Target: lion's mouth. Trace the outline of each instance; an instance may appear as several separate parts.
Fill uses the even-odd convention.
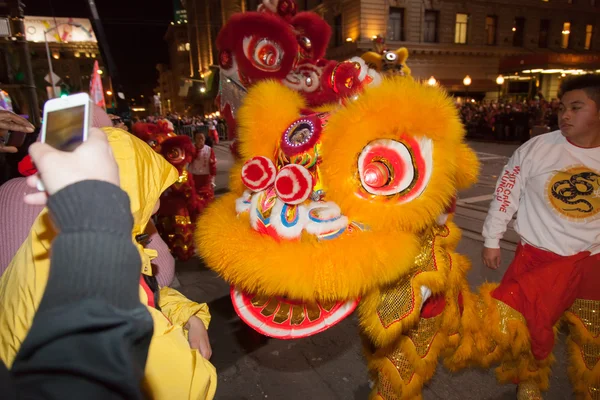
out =
[[[278,339],[296,339],[314,335],[330,328],[343,320],[355,310],[360,300],[304,303],[276,296],[256,295],[244,293],[232,286],[231,291],[232,303],[237,314],[244,322],[261,334]]]

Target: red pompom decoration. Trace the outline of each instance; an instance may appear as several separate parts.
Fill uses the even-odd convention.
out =
[[[37,173],[37,170],[32,161],[30,155],[26,155],[18,164],[18,170],[21,175],[25,176],[29,176],[33,175]]]
[[[299,204],[308,199],[313,187],[313,178],[309,171],[303,166],[295,164],[291,164],[282,168],[277,175],[275,182],[275,187],[278,197],[284,202],[288,204]]]
[[[257,192],[265,189],[274,183],[275,180],[276,170],[275,166],[271,160],[265,157],[259,156],[253,158],[245,163],[241,172],[243,184],[252,191]]]

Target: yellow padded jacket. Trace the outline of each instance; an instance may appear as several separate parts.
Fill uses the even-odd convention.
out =
[[[174,289],[163,287],[160,291],[159,305],[162,311],[149,307],[154,323],[154,331],[149,351],[145,374],[144,386],[150,398],[158,400],[176,399],[181,400],[213,399],[216,388],[216,371],[210,362],[204,359],[197,350],[190,349],[183,327],[191,316],[198,316],[208,328],[210,317],[207,305],[193,302]],[[47,209],[44,209],[35,221],[29,234],[0,280],[0,358],[10,367],[30,327],[46,285],[50,264],[51,243],[56,234]],[[112,128],[103,128],[119,166],[121,186],[129,195],[134,222],[132,239],[140,251],[142,274],[152,275],[151,265],[152,251],[146,251],[134,240],[137,235],[143,233],[162,192],[178,179],[176,170],[145,143],[127,132]],[[148,304],[147,294],[140,285],[140,302]]]

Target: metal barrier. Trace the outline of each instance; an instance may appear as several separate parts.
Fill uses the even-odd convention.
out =
[[[188,136],[193,139],[194,134],[197,132],[201,132],[207,135],[209,130],[207,125],[185,125],[183,126],[175,128],[175,132],[179,135],[184,135]],[[223,124],[218,124],[217,127],[217,131],[219,136],[219,140],[224,141],[222,140],[227,140],[227,127]]]

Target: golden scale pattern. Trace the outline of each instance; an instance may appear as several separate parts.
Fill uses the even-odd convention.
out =
[[[510,321],[519,321],[526,325],[525,319],[522,314],[508,305],[501,301],[494,299],[499,315],[500,323],[500,330],[504,335],[509,333],[508,327]]]
[[[519,384],[517,394],[517,400],[542,400],[541,392],[536,384],[532,382],[524,382]]]
[[[381,295],[381,299],[377,308],[378,315],[382,323],[386,328],[390,326],[394,323],[407,317],[414,310],[414,294],[411,282],[414,275],[421,272],[435,270],[433,252],[434,234],[431,230],[424,238],[421,243],[421,250],[415,258],[415,263],[410,275],[405,278],[383,290]]]
[[[417,327],[410,330],[407,335],[414,344],[417,353],[422,359],[426,356],[433,341],[440,327],[442,313],[440,315],[430,318],[420,318],[419,322]]]
[[[402,351],[401,346],[399,346],[387,356],[388,360],[392,363],[398,372],[401,378],[405,384],[409,383],[415,371],[412,365],[406,356]]]
[[[592,400],[600,400],[600,386],[590,386],[589,389],[589,393]]]
[[[391,383],[388,379],[383,373],[379,372],[378,375],[377,390],[379,395],[385,400],[400,400],[401,396],[401,392],[399,393],[395,392]]]
[[[600,301],[576,299],[569,311],[579,317],[583,323],[585,327],[594,337],[598,337],[600,334]]]
[[[593,370],[593,369],[600,359],[600,345],[592,344],[584,344],[580,349],[582,357],[586,366],[589,370]]]

